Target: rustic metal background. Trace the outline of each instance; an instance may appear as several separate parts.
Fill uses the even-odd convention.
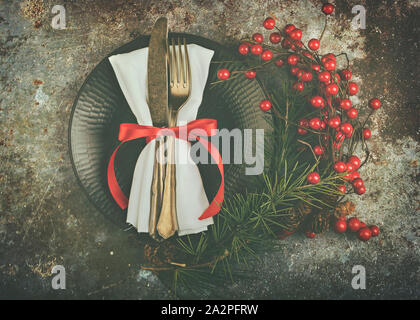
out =
[[[0,5],[0,234],[0,298],[97,298],[137,299],[170,298],[169,292],[153,274],[139,270],[144,255],[133,233],[123,231],[104,218],[90,203],[77,183],[70,164],[67,147],[67,127],[72,104],[84,79],[103,57],[116,48],[142,34],[148,34],[155,20],[162,15],[167,15],[172,31],[196,34],[227,44],[262,30],[261,22],[271,12],[280,18],[279,24],[294,23],[303,28],[305,40],[319,36],[323,25],[320,1],[215,0],[167,1],[59,1],[43,0],[11,1],[1,0]],[[371,96],[382,98],[383,108],[376,113],[371,122],[373,136],[370,142],[372,160],[363,170],[368,190],[365,195],[355,198],[358,216],[368,223],[377,223],[382,229],[381,237],[365,243],[331,233],[311,240],[297,234],[279,243],[280,252],[264,256],[255,280],[235,283],[219,294],[227,298],[356,298],[419,298],[420,230],[418,183],[419,156],[418,129],[419,77],[418,62],[420,1],[336,1],[337,8],[322,42],[326,52],[348,52],[353,60],[352,68],[361,87],[359,98],[364,105]],[[361,3],[367,10],[367,30],[352,30],[351,25],[351,7]],[[57,264],[65,265],[67,273],[67,289],[54,291],[51,286],[51,268]],[[53,30],[50,24],[52,17],[51,8],[58,3],[66,6],[67,30]],[[353,290],[350,284],[353,265],[365,265],[367,274],[367,290]]]

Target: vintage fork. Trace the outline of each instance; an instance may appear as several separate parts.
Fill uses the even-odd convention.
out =
[[[179,111],[185,104],[190,96],[191,90],[191,73],[187,46],[185,37],[182,40],[183,45],[181,45],[181,39],[177,38],[177,46],[172,38],[170,51],[168,46],[168,50],[169,90],[168,108],[169,110],[169,126],[176,126]],[[167,136],[167,159],[171,159],[166,163],[164,187],[161,210],[157,227],[160,236],[166,239],[173,235],[178,228],[176,209],[176,177],[175,179],[174,143],[176,138],[172,136]]]

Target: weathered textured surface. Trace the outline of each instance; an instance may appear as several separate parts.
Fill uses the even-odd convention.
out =
[[[0,1],[0,57],[1,61],[0,128],[0,297],[55,298],[168,298],[170,294],[155,276],[138,269],[144,256],[135,233],[122,231],[103,218],[91,205],[76,182],[69,160],[67,148],[67,127],[72,103],[83,80],[96,64],[110,51],[144,33],[149,33],[158,16],[167,15],[172,31],[186,31],[226,43],[262,30],[261,22],[270,11],[280,18],[280,24],[295,23],[303,29],[305,40],[319,36],[323,23],[319,1],[212,1],[208,0],[182,1],[65,1],[67,12],[67,30],[54,30],[50,27],[52,6],[61,3],[48,0]],[[364,104],[373,95],[383,100],[383,108],[376,113],[371,124],[373,135],[370,143],[373,159],[363,171],[369,191],[356,199],[358,215],[368,223],[377,223],[383,231],[378,239],[365,243],[333,234],[327,234],[313,240],[295,236],[283,241],[279,253],[265,256],[254,281],[234,284],[220,294],[229,298],[420,298],[420,226],[418,184],[419,152],[418,137],[418,42],[420,6],[418,1],[362,1],[367,10],[367,30],[351,29],[351,8],[360,1],[339,1],[337,10],[324,37],[325,52],[349,51],[361,90],[360,99]],[[51,287],[51,268],[57,264],[65,265],[67,272],[67,290],[54,291]],[[350,284],[353,265],[364,265],[367,271],[367,290],[353,290]]]

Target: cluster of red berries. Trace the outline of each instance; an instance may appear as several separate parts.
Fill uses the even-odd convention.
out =
[[[263,61],[275,60],[275,64],[279,67],[287,64],[290,68],[290,73],[297,78],[292,88],[300,92],[304,90],[305,84],[313,82],[318,89],[318,94],[307,98],[309,105],[319,112],[320,114],[309,119],[300,119],[297,125],[297,133],[302,136],[307,135],[311,130],[321,135],[320,143],[312,147],[314,155],[321,157],[330,149],[336,160],[334,170],[338,173],[346,173],[344,180],[352,184],[354,191],[359,195],[364,194],[366,190],[363,181],[357,171],[360,165],[360,159],[355,156],[351,156],[346,163],[338,159],[339,152],[345,139],[351,138],[355,131],[352,121],[358,117],[359,110],[353,106],[350,97],[356,95],[359,90],[358,84],[352,81],[352,72],[347,68],[337,71],[337,56],[331,52],[320,57],[316,52],[321,46],[320,40],[314,38],[309,40],[306,48],[302,41],[303,31],[292,24],[286,25],[282,30],[276,27],[276,21],[271,17],[264,19],[263,25],[265,29],[270,30],[277,29],[269,35],[270,44],[280,44],[288,52],[290,52],[286,60],[280,59],[273,59],[273,51],[263,48],[264,35],[260,33],[253,34],[251,42],[242,42],[238,49],[240,54],[245,55],[251,54],[260,56]],[[307,181],[311,184],[318,184],[321,179],[317,172],[311,172],[307,177]],[[334,10],[334,5],[327,3],[322,6],[322,12],[326,15],[330,15]],[[270,100],[262,100],[259,106],[262,111],[269,111],[272,107]],[[217,76],[221,80],[227,80],[230,76],[230,72],[226,69],[220,69]],[[374,98],[369,101],[369,106],[374,110],[381,108],[381,100]],[[362,128],[361,134],[366,141],[372,136],[369,128]],[[256,70],[243,71],[246,78],[253,80],[256,76]],[[346,193],[345,185],[340,185],[339,192]]]
[[[353,155],[349,157],[347,162],[339,161],[335,162],[333,166],[334,171],[338,173],[346,173],[343,178],[346,181],[352,184],[354,191],[359,195],[363,195],[366,191],[365,187],[364,182],[361,178],[359,172],[357,171],[361,165],[361,160],[357,156]],[[345,185],[341,185],[338,187],[340,192],[344,194],[346,191]]]
[[[368,227],[365,223],[361,221],[356,217],[352,217],[346,220],[345,216],[335,220],[334,228],[335,232],[340,233],[344,233],[348,231],[355,233],[357,232],[358,238],[362,241],[368,241],[371,237],[375,237],[379,235],[380,231],[379,226],[373,225]]]
[[[310,104],[315,108],[321,109],[320,116],[309,119],[300,119],[297,131],[299,135],[306,135],[309,128],[316,131],[327,131],[322,135],[321,144],[313,146],[313,152],[318,156],[323,156],[328,145],[327,143],[332,132],[334,138],[332,148],[336,151],[340,149],[343,142],[346,138],[351,138],[354,132],[354,126],[349,122],[357,117],[358,113],[357,109],[351,107],[351,101],[347,98],[340,99],[336,98],[336,103],[340,109],[339,113],[332,103],[327,94],[323,97],[319,96],[315,96],[310,99]],[[364,194],[366,191],[364,183],[357,171],[362,163],[357,156],[353,155],[348,158],[346,163],[337,159],[333,166],[334,171],[338,173],[345,173],[344,180],[351,183],[356,193],[360,195]],[[308,183],[315,184],[320,181],[319,175],[315,172],[311,172],[307,177]],[[374,110],[380,109],[381,103],[379,99],[374,98],[369,101],[369,106]],[[371,130],[365,127],[362,131],[362,135],[365,140],[371,138]],[[346,190],[344,185],[340,185],[338,190],[345,194]],[[328,104],[330,112],[321,110]],[[329,133],[325,128],[330,128]],[[343,122],[347,117],[347,122]]]

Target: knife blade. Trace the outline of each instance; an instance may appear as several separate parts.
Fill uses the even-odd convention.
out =
[[[168,32],[167,19],[164,17],[160,17],[156,22],[154,26],[149,40],[148,63],[147,70],[148,92],[148,103],[150,112],[154,126],[167,126],[169,121],[168,116],[168,87],[167,64],[167,56],[166,47]]]
[[[167,42],[168,32],[167,19],[161,16],[156,22],[152,30],[149,42],[147,69],[147,95],[149,109],[152,120],[154,126],[159,127],[167,127],[169,121],[168,112],[168,86],[167,63]],[[162,139],[156,139],[153,175],[151,190],[151,201],[149,223],[149,233],[152,237],[156,237],[156,225],[162,202],[163,186],[165,171],[165,167],[163,161],[163,153],[162,151],[163,143]],[[157,153],[162,161],[158,161],[156,154]]]

